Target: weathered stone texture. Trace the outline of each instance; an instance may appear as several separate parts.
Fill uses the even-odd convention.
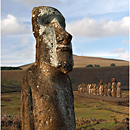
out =
[[[72,70],[73,66],[72,50],[71,41],[72,37],[69,33],[65,31],[65,20],[61,13],[57,10],[51,7],[39,6],[41,7],[35,7],[32,11],[32,19],[33,33],[36,40],[36,62],[27,70],[25,75],[22,81],[21,100],[21,107],[22,129],[25,130],[76,130],[75,124],[74,101],[71,82],[69,77],[67,73]]]

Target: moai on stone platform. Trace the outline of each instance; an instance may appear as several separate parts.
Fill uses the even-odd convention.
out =
[[[87,84],[85,84],[84,89],[84,93],[87,94]]]
[[[100,89],[99,89],[101,84],[102,86],[103,84],[103,79],[100,79],[99,83],[96,88],[98,89],[96,91],[97,95],[100,95]]]
[[[89,84],[87,84],[87,94],[89,94]]]
[[[93,84],[93,95],[96,95],[96,84]]]
[[[67,73],[72,70],[73,66],[72,46],[71,43],[72,36],[67,32],[65,30],[65,20],[63,16],[57,9],[50,7],[41,6],[33,8],[32,13],[32,19],[33,33],[36,40],[36,60],[34,64],[27,70],[25,75],[22,80],[21,101],[21,112],[22,126],[22,130],[76,130],[75,123],[74,100],[72,89],[71,81]]]
[[[121,97],[122,96],[121,93],[121,82],[118,82],[117,85],[117,90],[116,97]]]
[[[100,85],[99,90],[99,95],[102,96],[103,96],[104,92],[104,86],[102,85]]]
[[[83,90],[83,93],[85,93],[86,86],[83,82],[81,85]]]
[[[116,83],[114,81],[112,84],[112,89],[111,93],[112,97],[116,97]]]
[[[78,87],[78,92],[81,93],[82,93],[82,88],[81,83]]]
[[[89,84],[89,94],[91,94],[91,84]]]
[[[108,83],[107,90],[107,96],[110,97],[111,97],[111,83]]]
[[[99,95],[99,87],[101,86],[97,85],[96,88],[96,95]]]
[[[105,84],[104,87],[104,96],[107,96],[107,84]]]

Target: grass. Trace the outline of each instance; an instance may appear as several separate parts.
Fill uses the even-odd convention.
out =
[[[2,80],[1,83],[3,85],[8,85],[17,86],[21,86],[21,82],[20,82],[16,80]]]
[[[129,107],[122,106],[116,105],[106,102],[98,100],[93,99],[89,99],[81,97],[75,96],[74,100],[75,114],[76,118],[81,117],[85,119],[94,118],[97,120],[102,119],[103,119],[107,120],[98,124],[94,123],[88,124],[83,124],[79,126],[76,127],[79,128],[84,128],[88,129],[91,127],[95,128],[96,130],[100,128],[111,128],[111,129],[116,126],[120,125],[120,123],[124,118],[129,117]],[[14,92],[10,93],[2,93],[1,96],[2,100],[1,102],[1,106],[2,114],[6,114],[11,116],[14,115],[20,115],[20,106],[21,102],[20,101],[21,93],[19,92]],[[115,119],[119,122],[118,123],[114,123],[113,119]],[[118,112],[122,112],[127,114],[125,114],[117,113]],[[110,110],[106,110],[105,108],[110,109]],[[114,110],[114,112],[112,111],[111,110]],[[126,93],[127,95],[127,92]]]
[[[2,99],[1,104],[1,110],[2,114],[6,114],[7,113],[9,115],[20,115],[20,103],[21,105],[20,99],[21,93],[19,92],[15,92],[13,93],[7,93],[1,94],[1,101]]]

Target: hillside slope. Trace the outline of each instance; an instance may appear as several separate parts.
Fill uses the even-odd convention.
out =
[[[85,66],[90,64],[95,65],[96,64],[101,66],[102,67],[106,67],[111,66],[109,65],[113,63],[117,66],[127,66],[130,64],[128,63],[130,62],[121,60],[113,59],[109,59],[97,57],[92,57],[82,56],[78,56],[74,55],[73,57],[74,61],[74,68],[81,67],[87,67]],[[33,64],[31,63],[30,64],[19,66],[24,70],[25,70]]]

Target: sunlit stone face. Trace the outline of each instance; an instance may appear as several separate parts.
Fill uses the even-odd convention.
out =
[[[73,66],[72,47],[71,41],[72,37],[69,33],[65,31],[65,20],[61,13],[57,10],[51,7],[46,7],[42,6],[39,8],[34,8],[32,12],[32,18],[33,32],[37,42],[36,49],[36,60],[38,63],[39,61],[41,65],[43,62],[52,66],[56,67],[62,71],[64,73],[66,73],[72,70]]]

